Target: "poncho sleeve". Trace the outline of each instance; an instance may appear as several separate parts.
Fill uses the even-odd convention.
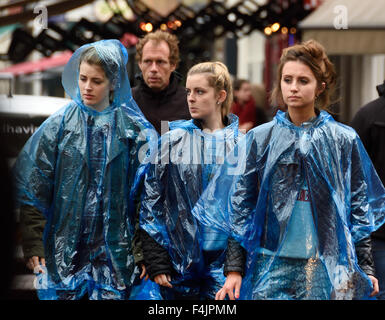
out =
[[[351,154],[351,196],[350,225],[353,241],[356,243],[361,240],[370,236],[371,233],[379,228],[385,221],[385,190],[360,139],[357,135],[353,142]]]
[[[21,151],[17,159],[13,168],[13,172],[15,184],[16,206],[27,205],[34,207],[46,216],[52,203],[57,155],[58,141],[60,133],[62,117],[62,111],[58,111],[57,113],[47,119],[31,137]]]

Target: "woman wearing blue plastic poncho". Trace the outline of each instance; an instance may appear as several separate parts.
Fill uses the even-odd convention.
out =
[[[80,47],[73,55],[63,71],[62,82],[67,93],[73,101],[47,119],[27,142],[19,155],[14,168],[17,202],[20,207],[24,254],[28,261],[28,267],[40,273],[37,279],[38,294],[40,299],[79,299],[88,295],[88,299],[125,299],[129,297],[135,273],[131,245],[135,222],[133,197],[141,174],[137,169],[148,153],[154,141],[156,147],[157,136],[150,138],[155,132],[140,111],[132,97],[126,70],[127,51],[118,40],[104,40]]]
[[[371,255],[370,233],[384,223],[385,205],[385,191],[359,138],[353,129],[337,122],[323,109],[329,105],[329,96],[335,84],[335,72],[321,45],[314,41],[310,41],[284,49],[278,69],[278,77],[273,97],[289,109],[286,113],[279,111],[273,120],[250,131],[238,144],[238,155],[232,155],[219,170],[192,212],[203,223],[224,231],[240,243],[247,250],[246,271],[243,280],[238,276],[228,275],[225,286],[217,293],[217,300],[239,289],[241,282],[240,299],[369,299],[379,292]]]
[[[187,98],[190,112],[193,119],[189,121],[175,121],[170,123],[170,131],[162,136],[159,142],[158,156],[146,174],[143,194],[141,202],[140,222],[144,262],[150,278],[161,286],[160,291],[163,299],[214,299],[216,293],[224,283],[225,279],[223,273],[227,237],[223,234],[199,225],[191,214],[191,210],[210,180],[219,164],[223,162],[224,157],[233,148],[241,134],[238,130],[238,117],[228,113],[232,97],[231,80],[226,66],[219,62],[206,62],[194,66],[189,70],[186,82]],[[234,260],[226,266],[228,272],[237,268]]]

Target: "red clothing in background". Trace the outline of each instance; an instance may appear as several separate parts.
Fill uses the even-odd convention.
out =
[[[247,122],[253,122],[253,127],[255,126],[256,122],[256,108],[255,104],[254,99],[251,98],[250,100],[243,105],[242,105],[236,101],[234,101],[231,107],[231,112],[233,113],[239,117],[239,124],[241,125]]]
[[[266,116],[262,110],[256,107],[255,102],[253,98],[250,99],[250,100],[243,105],[242,105],[236,101],[234,101],[231,107],[231,111],[229,112],[233,113],[239,117],[239,125],[241,125],[247,122],[253,122],[253,127],[254,127],[263,123],[267,122],[267,120]]]

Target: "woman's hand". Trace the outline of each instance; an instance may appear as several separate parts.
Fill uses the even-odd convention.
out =
[[[145,281],[147,281],[149,277],[149,276],[146,271],[145,265],[143,264],[141,264],[142,270],[142,272],[140,276],[140,279],[143,279],[145,276]]]
[[[227,294],[229,296],[230,300],[234,300],[239,298],[241,285],[242,281],[242,277],[240,273],[238,272],[229,272],[226,279],[224,286],[218,291],[216,295],[215,300],[224,300]]]
[[[170,284],[171,279],[170,275],[162,274],[158,274],[160,275],[155,276],[154,281],[156,283],[163,286],[167,287],[172,288],[171,282]]]
[[[32,256],[34,257],[29,258],[26,265],[27,265],[27,267],[35,273],[44,273],[42,266],[45,267],[45,258],[41,258],[37,256]]]
[[[377,278],[376,278],[373,276],[370,275],[368,276],[371,281],[373,285],[373,290],[371,294],[370,293],[370,297],[372,297],[378,294],[379,292],[379,286]]]

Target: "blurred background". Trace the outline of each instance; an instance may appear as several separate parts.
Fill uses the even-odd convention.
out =
[[[76,0],[49,0],[45,1],[21,0],[0,0],[0,108],[1,154],[10,167],[22,146],[44,119],[68,101],[61,83],[61,73],[72,52],[85,43],[112,38],[119,39],[127,48],[129,55],[127,69],[132,87],[138,69],[134,57],[136,43],[140,37],[159,28],[176,34],[180,40],[181,62],[177,71],[184,76],[189,68],[197,62],[212,60],[219,60],[225,63],[233,77],[248,79],[255,89],[254,96],[258,106],[271,118],[278,108],[269,104],[268,95],[271,90],[280,56],[283,49],[300,41],[314,39],[324,45],[338,73],[338,98],[334,105],[337,120],[348,124],[361,106],[378,97],[376,86],[385,80],[385,0],[227,0]],[[6,294],[6,298],[25,299],[35,299],[32,278],[21,262],[23,255],[18,245],[16,232],[16,240],[11,291]]]

